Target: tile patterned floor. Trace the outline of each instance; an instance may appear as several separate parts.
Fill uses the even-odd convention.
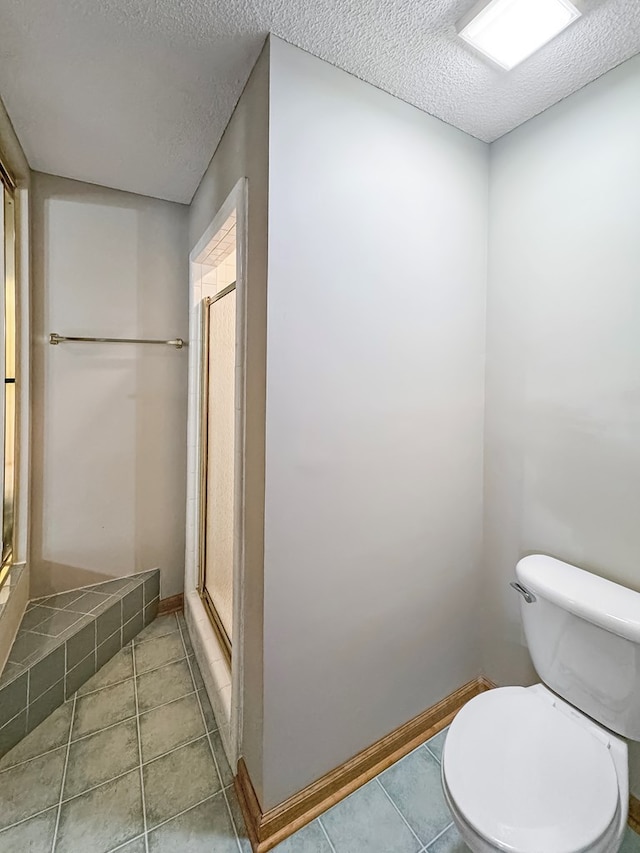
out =
[[[168,616],[156,620],[94,675],[88,682],[0,761],[0,851],[43,853],[105,853],[116,849],[128,853],[165,853],[169,851],[238,853],[239,843],[231,814],[240,822],[236,802],[230,803],[232,778],[182,617]]]
[[[69,700],[0,761],[0,853],[112,853],[251,853],[233,788],[232,779],[182,617],[160,617],[109,662]],[[440,763],[446,731],[441,733],[277,847],[277,853],[463,853],[467,850],[453,826],[440,787]],[[628,830],[621,853],[640,853],[640,838]]]

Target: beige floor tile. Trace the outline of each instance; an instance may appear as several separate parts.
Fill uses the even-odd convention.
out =
[[[72,735],[73,739],[92,733],[124,720],[135,715],[135,703],[133,678],[77,699],[75,716]]]
[[[143,761],[146,762],[174,748],[203,735],[205,731],[199,706],[194,694],[162,706],[140,716],[140,731]]]
[[[136,665],[136,673],[139,675],[185,657],[184,647],[179,633],[176,632],[137,644],[134,649]]]
[[[207,738],[203,737],[199,740],[184,746],[169,754],[147,764],[143,767],[148,827],[151,828],[173,817],[221,790],[218,777]]]
[[[131,719],[72,743],[70,749],[63,796],[65,800],[103,783],[139,766],[139,757],[136,719]]]
[[[64,803],[61,809],[56,853],[106,853],[118,845],[138,836],[144,830],[140,776],[139,769]]]
[[[164,824],[149,834],[149,853],[222,853],[239,853],[232,824],[226,804],[221,793],[200,805]]]
[[[165,666],[160,669],[145,673],[138,677],[137,681],[138,701],[139,709],[141,713],[194,692],[195,689],[189,668],[185,658]]]
[[[130,842],[122,847],[118,848],[117,853],[146,853],[146,847],[144,837],[142,837]],[[183,853],[187,853],[184,850]]]
[[[0,826],[5,827],[34,815],[58,803],[59,799],[67,747],[62,747],[57,750],[46,754],[5,771],[0,776]]]
[[[163,636],[178,631],[178,625],[175,613],[167,616],[159,616],[138,634],[136,638],[136,643]]]
[[[16,826],[0,832],[0,850],[10,853],[28,853],[32,851],[36,853],[44,853],[50,850],[56,823],[57,813],[57,806]]]

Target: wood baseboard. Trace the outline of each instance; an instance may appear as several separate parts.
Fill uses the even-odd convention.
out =
[[[631,829],[637,833],[640,833],[640,800],[630,794],[629,801],[628,824]]]
[[[182,612],[184,607],[184,596],[182,593],[177,595],[163,599],[160,599],[158,606],[158,616],[168,615],[177,612]]]
[[[263,813],[243,759],[239,760],[235,786],[254,853],[265,853],[282,841],[396,762],[449,724],[455,715],[470,699],[495,686],[482,676],[465,685],[436,704],[279,805]]]

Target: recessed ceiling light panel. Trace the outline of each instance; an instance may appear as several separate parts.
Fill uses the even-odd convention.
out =
[[[582,14],[576,4],[568,0],[481,0],[458,24],[459,36],[501,67],[510,70],[554,38]]]

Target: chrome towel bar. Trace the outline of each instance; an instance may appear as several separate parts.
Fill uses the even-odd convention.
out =
[[[179,338],[168,340],[136,339],[122,338],[105,338],[91,337],[63,336],[56,333],[50,333],[49,342],[52,345],[57,345],[64,342],[117,343],[150,344],[168,345],[180,349],[185,346],[183,339]]]

